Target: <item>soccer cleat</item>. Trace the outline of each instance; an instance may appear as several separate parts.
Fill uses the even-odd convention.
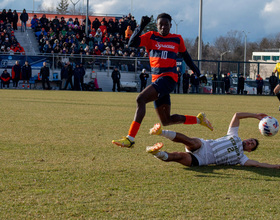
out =
[[[159,123],[158,123],[154,125],[153,128],[150,129],[149,134],[154,135],[160,135],[162,132],[161,124]]]
[[[200,125],[204,126],[208,128],[212,131],[213,131],[213,127],[208,119],[207,119],[205,114],[203,113],[199,113],[197,116],[197,117],[200,121]]]
[[[133,148],[135,143],[136,142],[132,141],[127,137],[123,137],[122,139],[118,140],[112,140],[112,143],[118,146],[130,148]]]
[[[157,143],[152,146],[147,146],[146,148],[146,152],[149,153],[153,154],[154,155],[158,153],[159,151],[160,153],[160,149],[163,147],[163,143]]]

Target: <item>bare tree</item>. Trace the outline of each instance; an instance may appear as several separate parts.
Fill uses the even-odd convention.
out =
[[[238,48],[243,46],[243,40],[242,42],[243,37],[242,36],[242,32],[240,31],[231,31],[227,33],[227,36],[221,36],[216,39],[214,45],[220,52],[221,53],[226,52],[224,51],[229,51],[233,52]]]
[[[279,33],[277,34],[276,35],[274,39],[275,47],[276,48],[280,48],[280,33]]]
[[[259,47],[260,49],[261,50],[274,48],[272,41],[272,39],[264,38],[260,41]]]

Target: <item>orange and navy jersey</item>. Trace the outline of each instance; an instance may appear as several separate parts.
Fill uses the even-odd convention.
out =
[[[151,70],[152,70],[152,83],[158,78],[164,76],[171,76],[176,83],[178,80],[178,75],[176,69],[176,63],[177,53],[182,53],[186,51],[185,45],[181,35],[173,34],[169,34],[165,36],[160,35],[158,32],[150,31],[140,36],[141,42],[139,46],[145,46],[147,51],[149,54]]]

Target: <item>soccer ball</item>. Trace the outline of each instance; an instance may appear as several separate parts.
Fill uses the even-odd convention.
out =
[[[262,135],[267,136],[273,136],[277,133],[279,129],[279,125],[278,121],[274,117],[268,116],[266,117],[264,117],[259,123],[259,130]]]

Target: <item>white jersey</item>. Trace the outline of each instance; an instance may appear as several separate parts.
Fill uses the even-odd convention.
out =
[[[222,165],[234,165],[239,164],[244,165],[248,158],[246,155],[244,155],[242,140],[238,136],[238,131],[239,127],[229,127],[227,135],[221,138],[214,140],[206,140],[200,139],[203,145],[197,151],[192,152],[198,160],[200,166],[205,165],[213,164]],[[189,151],[186,149],[187,153]]]
[[[229,127],[229,129],[227,135],[221,138],[214,140],[210,143],[216,162],[217,165],[232,165],[239,164],[244,165],[244,164],[248,159],[246,155],[244,155],[242,140],[238,137],[238,127]]]

